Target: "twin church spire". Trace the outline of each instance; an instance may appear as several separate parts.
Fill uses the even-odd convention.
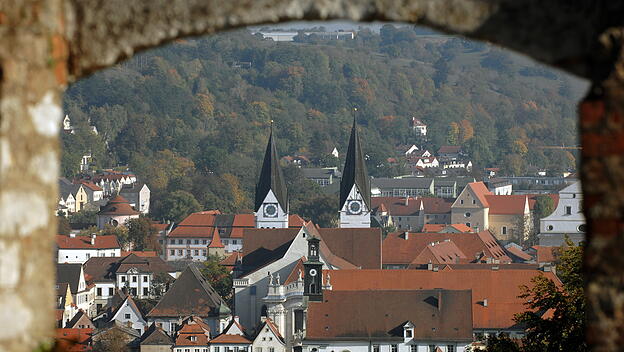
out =
[[[344,169],[341,181],[339,210],[340,214],[340,228],[370,228],[370,180],[366,168],[359,138],[356,122],[354,117]],[[270,134],[259,179],[256,188],[254,214],[256,228],[288,228],[289,209],[287,189],[279,162],[272,123]]]

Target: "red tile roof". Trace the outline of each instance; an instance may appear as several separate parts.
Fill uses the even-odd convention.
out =
[[[472,191],[476,198],[481,202],[484,207],[489,207],[489,204],[486,195],[490,195],[492,194],[487,188],[483,182],[472,182],[467,184],[467,188],[468,186]]]
[[[129,254],[133,254],[139,257],[157,257],[158,255],[156,251],[121,251],[121,257],[125,257],[131,255]]]
[[[506,248],[508,252],[509,252],[515,256],[525,261],[529,261],[533,259],[534,258],[530,255],[522,251],[521,249],[514,246],[509,246],[509,248]]]
[[[255,227],[254,214],[238,214],[232,215],[222,214],[217,210],[210,210],[191,214],[178,224],[168,235],[168,237],[191,237],[212,238],[215,226],[227,232],[221,237],[236,238],[243,238],[243,233],[245,229],[251,229]],[[289,228],[300,228],[304,222],[300,216],[296,215],[289,215]]]
[[[57,246],[61,249],[105,249],[120,248],[116,235],[97,235],[95,239],[95,243],[93,246],[91,243],[91,236],[80,236],[72,237],[65,235],[56,235],[56,238],[55,238]]]
[[[219,235],[219,231],[218,228],[215,227],[212,238],[208,247],[209,248],[225,248],[225,247],[222,243]]]
[[[423,202],[424,212],[427,214],[445,214],[451,212],[451,207],[453,203],[454,199],[448,198],[423,197],[422,197],[418,198]]]
[[[383,263],[386,264],[404,265],[415,264],[414,261],[417,257],[430,243],[441,242],[448,240],[452,241],[466,257],[470,261],[474,261],[478,258],[483,261],[489,258],[503,262],[511,262],[511,258],[508,257],[489,231],[483,231],[479,233],[408,233],[408,239],[405,239],[405,232],[391,233],[383,240]],[[426,264],[429,262],[419,263],[420,264]]]
[[[220,262],[221,265],[228,267],[234,267],[242,257],[241,252],[237,251],[234,251],[222,260]]]
[[[57,344],[56,348],[60,351],[92,351],[91,341],[92,342],[93,329],[56,329],[55,339]]]
[[[421,232],[426,233],[438,233],[444,230],[448,227],[452,227],[454,229],[458,232],[463,233],[468,233],[473,232],[473,229],[472,229],[464,224],[452,224],[448,225],[444,224],[425,224],[422,229]]]
[[[249,340],[245,337],[241,335],[231,334],[221,334],[216,337],[209,342],[212,344],[249,344],[252,342]]]
[[[542,246],[537,245],[532,247],[536,250],[537,254],[537,262],[540,263],[551,263],[555,262],[556,258],[556,255],[560,247],[556,247]]]
[[[132,208],[129,204],[128,200],[118,194],[117,196],[110,200],[98,213],[98,215],[139,215],[140,213]]]
[[[525,214],[525,205],[527,205],[528,199],[526,195],[486,195],[485,197],[489,205],[489,215],[521,215]]]
[[[88,188],[93,191],[102,191],[102,188],[98,186],[91,182],[89,182],[81,181],[80,183],[87,188]]]
[[[460,152],[462,148],[461,146],[450,146],[446,145],[448,146],[441,146],[438,151],[438,154],[455,154]]]
[[[462,265],[457,265],[454,270],[435,271],[423,270],[339,270],[331,271],[331,282],[334,291],[352,290],[373,292],[377,290],[415,290],[440,288],[451,290],[472,290],[472,296],[473,328],[504,329],[514,325],[513,317],[517,313],[525,311],[524,301],[517,297],[521,294],[520,285],[532,286],[531,279],[536,276],[543,275],[560,285],[560,280],[551,272],[542,272],[534,269],[500,270],[485,269],[457,270]],[[486,299],[488,304],[483,304]]]
[[[449,240],[441,242],[428,244],[411,263],[417,265],[426,263],[441,264],[446,264],[465,263],[470,262],[473,258],[468,258],[457,246],[454,242]]]
[[[427,214],[441,214],[450,213],[453,201],[452,199],[429,197],[409,197],[406,205],[406,197],[372,197],[371,202],[373,210],[382,211],[387,211],[390,215],[397,216],[416,216],[421,209]]]

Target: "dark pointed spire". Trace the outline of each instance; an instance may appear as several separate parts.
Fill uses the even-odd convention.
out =
[[[350,138],[343,172],[341,181],[340,194],[340,209],[342,209],[353,186],[356,185],[363,198],[364,202],[369,209],[371,209],[370,200],[370,179],[367,171],[358,133],[355,112],[354,114],[353,125]]]
[[[273,135],[273,121],[271,121],[271,125],[270,134],[260,175],[256,188],[255,201],[255,211],[258,211],[270,190],[272,190],[276,197],[282,209],[286,212],[288,212],[287,190],[283,175],[279,163],[279,158],[277,152]]]

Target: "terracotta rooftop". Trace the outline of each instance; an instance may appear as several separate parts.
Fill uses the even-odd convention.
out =
[[[139,215],[140,213],[132,208],[129,203],[124,197],[118,195],[113,198],[103,207],[102,207],[98,213],[98,215]]]
[[[528,205],[528,199],[526,195],[486,195],[485,197],[489,205],[489,215],[521,215],[525,214],[525,209],[528,213],[529,210]]]
[[[79,236],[71,237],[67,235],[56,235],[55,239],[57,245],[59,249],[107,249],[120,248],[116,235],[97,235],[95,239],[95,243],[93,246],[91,243],[91,236]]]
[[[532,247],[532,248],[536,250],[537,262],[540,263],[554,263],[556,260],[556,253],[558,252],[559,248],[560,247],[556,247],[542,246],[537,245]]]
[[[91,190],[92,191],[102,191],[102,188],[98,186],[91,182],[87,182],[83,181],[80,183],[85,187]]]
[[[454,291],[437,289],[433,290],[414,289],[410,290],[360,290],[325,290],[322,302],[310,302],[307,311],[307,321],[306,340],[316,340],[339,339],[345,340],[380,339],[395,339],[403,342],[403,325],[409,321],[414,323],[414,340],[423,341],[449,341],[468,342],[472,340],[472,329],[471,294],[470,290]]]
[[[468,186],[472,191],[476,198],[481,202],[484,207],[489,207],[489,203],[487,198],[486,195],[490,195],[492,194],[487,188],[483,182],[472,182],[467,184],[467,188]]]
[[[222,214],[218,211],[213,210],[195,213],[191,214],[179,223],[168,235],[168,237],[194,237],[211,238],[216,227],[223,231],[220,237],[231,238],[242,238],[244,229],[255,228],[254,214]],[[289,215],[289,226],[292,228],[300,228],[304,222],[302,218],[297,215]]]
[[[156,251],[121,251],[121,257],[125,257],[131,254],[133,254],[140,257],[157,257],[158,255]]]
[[[423,228],[422,228],[421,232],[426,233],[437,233],[448,230],[444,232],[450,232],[469,233],[474,230],[464,224],[452,224],[448,225],[444,224],[424,224]],[[447,231],[452,230],[454,231]]]
[[[92,351],[92,341],[93,329],[56,329],[55,339],[58,345],[56,346],[59,351]]]
[[[551,272],[543,272],[533,269],[500,270],[484,269],[461,270],[462,265],[455,265],[453,270],[432,271],[428,270],[337,270],[331,271],[331,281],[334,291],[351,291],[374,292],[378,290],[426,290],[438,288],[450,290],[472,290],[472,311],[473,327],[481,329],[506,329],[515,325],[513,318],[515,314],[525,311],[524,301],[517,297],[521,294],[520,285],[526,285],[531,287],[531,279],[536,276],[543,275],[560,285],[560,280]],[[386,298],[379,300],[385,303],[391,301]]]
[[[383,242],[383,263],[404,265],[415,264],[414,261],[417,257],[429,244],[449,240],[453,242],[466,257],[470,261],[474,261],[480,258],[479,262],[489,258],[503,262],[511,262],[511,258],[508,257],[489,231],[483,231],[479,233],[409,233],[406,240],[404,232],[391,233],[387,235]],[[419,263],[426,264],[429,262]]]
[[[528,261],[532,260],[533,258],[532,256],[524,252],[519,248],[514,246],[509,246],[509,247],[505,249],[513,255],[521,259],[521,260]]]
[[[472,258],[468,258],[457,246],[454,242],[447,240],[441,242],[428,244],[416,257],[411,264],[417,265],[426,263],[443,264],[465,263],[469,262]]]
[[[220,334],[214,338],[209,342],[212,344],[250,344],[251,342],[250,340],[245,337],[241,335],[235,334]]]

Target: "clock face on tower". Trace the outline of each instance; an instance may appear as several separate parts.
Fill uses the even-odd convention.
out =
[[[265,204],[264,207],[264,216],[267,217],[274,218],[278,216],[278,211],[277,204],[271,203],[269,204]]]
[[[352,215],[357,215],[361,214],[362,210],[362,205],[361,201],[357,200],[351,200],[348,202],[347,209],[348,213]]]
[[[309,275],[313,277],[317,275],[317,270],[313,268],[309,270]]]

